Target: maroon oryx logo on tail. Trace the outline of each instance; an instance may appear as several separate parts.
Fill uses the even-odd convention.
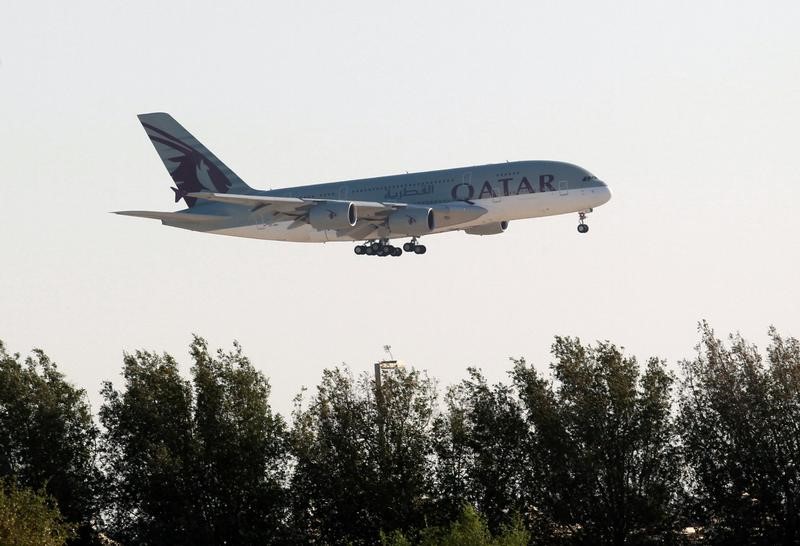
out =
[[[189,207],[193,207],[197,199],[187,195],[191,192],[215,191],[219,193],[226,193],[232,184],[216,165],[202,153],[174,137],[165,131],[143,122],[148,135],[153,142],[167,147],[175,151],[176,155],[167,159],[177,165],[173,168],[168,167],[171,176],[177,187],[171,188],[175,194],[175,203],[183,198]]]

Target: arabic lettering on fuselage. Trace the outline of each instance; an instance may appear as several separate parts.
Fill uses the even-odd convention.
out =
[[[387,188],[385,195],[385,199],[399,199],[416,196],[426,195],[434,193],[434,186],[432,183],[419,187],[419,184],[409,183],[411,184],[406,184],[401,188]]]

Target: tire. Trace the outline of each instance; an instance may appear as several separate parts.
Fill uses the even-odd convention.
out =
[[[405,252],[413,252],[414,250],[414,246],[412,243],[408,242],[404,244],[402,248]]]
[[[427,248],[423,245],[417,245],[414,250],[415,254],[421,255],[426,253]]]
[[[365,249],[361,245],[357,245],[354,249],[354,253],[357,255],[362,255],[365,253]]]
[[[395,258],[396,257],[402,256],[403,252],[402,248],[396,247],[393,250],[392,254]]]

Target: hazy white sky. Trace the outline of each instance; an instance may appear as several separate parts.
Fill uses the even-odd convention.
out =
[[[800,101],[800,3],[794,1],[464,2],[403,2],[7,2],[0,13],[0,337],[13,352],[42,346],[74,383],[87,388],[97,410],[99,382],[120,377],[122,351],[145,348],[174,353],[188,370],[187,348],[192,331],[206,336],[215,348],[237,340],[273,383],[273,405],[285,413],[302,385],[315,386],[323,368],[345,361],[357,372],[369,369],[387,343],[404,359],[448,384],[464,377],[467,365],[481,366],[492,381],[505,378],[509,356],[525,356],[544,369],[553,334],[612,340],[642,358],[655,354],[674,361],[692,354],[698,319],[707,318],[721,335],[735,329],[763,345],[769,323],[788,335],[800,336],[798,221]],[[511,160],[556,159],[578,163],[609,183],[614,199],[590,216],[591,233],[579,236],[573,215],[514,222],[504,235],[483,238],[454,233],[428,238],[428,254],[391,259],[357,258],[350,244],[304,245],[213,236],[163,227],[159,223],[107,214],[122,209],[175,210],[168,176],[135,116],[148,111],[169,111],[253,187],[269,188]]]

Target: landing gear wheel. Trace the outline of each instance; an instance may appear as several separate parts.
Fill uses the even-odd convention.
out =
[[[579,218],[579,224],[577,228],[578,232],[583,234],[588,232],[589,226],[584,223],[587,213],[593,209],[589,209],[578,212]]]
[[[425,245],[416,245],[414,249],[414,253],[420,255],[425,254],[427,249],[426,249]]]
[[[397,247],[393,247],[392,254],[392,256],[397,257],[402,256],[403,252],[403,251],[401,248]]]
[[[375,250],[373,246],[367,246],[365,249],[365,254],[370,256],[375,255]]]
[[[414,250],[415,245],[409,242],[408,242],[404,244],[403,245],[402,249],[406,252],[413,252]]]
[[[361,255],[365,254],[365,247],[360,245],[357,245],[354,249],[354,253],[357,255]]]

